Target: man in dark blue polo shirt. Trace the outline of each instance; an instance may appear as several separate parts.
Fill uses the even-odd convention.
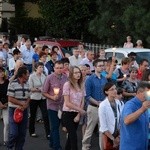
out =
[[[93,65],[95,69],[95,73],[91,75],[91,76],[87,78],[85,85],[86,93],[86,100],[87,100],[89,104],[87,110],[87,125],[86,129],[82,142],[82,150],[89,150],[90,148],[91,138],[95,127],[98,123],[98,109],[100,102],[104,100],[105,96],[103,92],[103,88],[106,83],[107,83],[107,79],[101,75],[101,71],[102,72],[104,68],[104,64],[103,60],[98,59],[93,62]]]
[[[121,121],[121,126],[120,135],[121,139],[120,144],[120,150],[148,150],[148,114],[147,109],[150,108],[150,101],[146,101],[145,92],[150,89],[150,84],[142,82],[139,85],[136,96],[127,102],[124,107],[122,114]]]

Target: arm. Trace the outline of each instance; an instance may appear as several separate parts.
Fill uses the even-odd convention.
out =
[[[135,93],[130,93],[123,91],[123,96],[128,97],[135,96],[137,94]]]
[[[99,106],[99,102],[92,97],[91,94],[92,96],[92,85],[91,80],[92,79],[88,78],[85,83],[86,94],[87,100],[91,103],[96,105]]]
[[[24,101],[20,101],[15,98],[11,96],[8,96],[8,101],[16,105],[18,105],[22,107],[23,107],[23,103],[26,103]]]
[[[149,108],[150,108],[150,101],[147,101],[143,102],[143,103],[142,107],[133,113],[132,113],[128,115],[124,118],[124,122],[127,126],[128,125],[132,123],[137,120],[140,116],[142,114]]]

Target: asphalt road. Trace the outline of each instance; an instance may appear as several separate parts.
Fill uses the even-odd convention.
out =
[[[26,140],[24,148],[24,150],[49,150],[49,145],[48,147],[49,142],[48,141],[45,137],[44,126],[42,123],[36,123],[36,133],[39,135],[38,138],[34,138],[30,137],[28,131],[27,132]],[[95,133],[94,135],[93,133],[92,141],[92,145],[91,150],[99,150],[98,142],[98,138]],[[61,143],[62,147],[64,148],[66,140],[66,135],[61,129],[60,127],[60,131],[61,137],[60,135]],[[81,139],[82,137],[81,132],[81,128],[79,125],[78,132],[78,144],[79,150],[81,150]],[[0,144],[4,143],[3,142],[3,123],[4,122],[0,121]],[[6,150],[6,147],[1,145],[0,148],[0,150]]]

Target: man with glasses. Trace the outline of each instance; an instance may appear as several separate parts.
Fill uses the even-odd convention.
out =
[[[29,77],[29,73],[26,67],[23,66],[18,69],[17,75],[17,79],[16,79],[9,84],[7,93],[8,97],[9,116],[9,131],[8,142],[7,146],[8,150],[12,150],[15,145],[15,150],[22,150],[24,145],[27,128],[28,115],[27,108],[29,104],[30,98],[29,100],[30,94],[29,86],[27,82]],[[14,117],[14,112],[17,107],[23,111],[23,118],[21,122],[17,123],[14,120],[13,115]]]
[[[63,69],[64,67],[62,62],[60,61],[56,61],[54,65],[54,73],[48,75],[43,86],[43,91],[42,91],[44,96],[48,99],[47,102],[48,115],[49,117],[51,131],[50,136],[49,146],[54,150],[62,150],[60,143],[60,137],[59,132],[60,120],[58,117],[58,111],[61,110],[62,110],[63,103],[63,99],[62,92],[64,83],[67,81],[67,76],[63,74],[62,75]]]
[[[86,99],[88,104],[89,104],[87,108],[87,125],[84,136],[83,135],[82,146],[82,150],[89,150],[91,145],[91,139],[93,132],[95,128],[98,123],[98,109],[100,102],[104,100],[105,96],[103,90],[104,85],[107,83],[107,79],[101,75],[102,70],[103,72],[104,66],[104,61],[99,59],[98,59],[93,62],[93,65],[95,69],[95,73],[88,77],[85,83],[86,95]]]

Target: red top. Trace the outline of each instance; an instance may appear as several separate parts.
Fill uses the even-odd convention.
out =
[[[142,71],[138,69],[137,78],[137,79],[141,80],[143,75],[143,72]]]

